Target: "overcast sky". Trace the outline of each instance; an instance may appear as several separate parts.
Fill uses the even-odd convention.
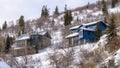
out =
[[[39,18],[41,13],[41,9],[43,5],[47,5],[49,9],[51,14],[53,14],[51,13],[55,10],[54,9],[56,6],[57,5],[60,11],[63,11],[64,9],[65,4],[67,4],[67,5],[69,9],[73,9],[77,7],[82,6],[88,3],[88,2],[93,3],[94,3],[98,0],[0,0],[0,24],[3,24],[6,19],[7,23],[9,21],[16,21],[22,14],[25,18],[25,20]]]

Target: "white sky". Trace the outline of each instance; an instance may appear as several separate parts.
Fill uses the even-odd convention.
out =
[[[22,14],[25,18],[25,20],[39,18],[41,13],[41,9],[43,5],[47,5],[51,14],[53,14],[51,13],[55,10],[54,9],[56,6],[57,5],[60,11],[63,11],[64,9],[65,4],[67,4],[67,5],[69,9],[73,9],[77,7],[82,6],[88,3],[88,1],[91,3],[95,3],[97,0],[0,0],[0,26],[4,23],[5,19],[7,22],[12,21],[16,21]]]

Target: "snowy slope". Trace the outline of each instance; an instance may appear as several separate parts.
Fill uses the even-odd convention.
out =
[[[26,66],[31,67],[38,68],[36,67],[45,68],[54,68],[51,64],[50,62],[52,61],[48,58],[51,58],[48,56],[53,55],[54,55],[58,54],[57,58],[58,58],[63,55],[67,55],[71,50],[71,48],[74,53],[74,57],[73,66],[72,68],[74,68],[75,65],[74,64],[76,64],[83,60],[83,54],[84,56],[83,51],[89,52],[87,53],[94,51],[94,49],[98,49],[96,48],[101,47],[97,44],[100,43],[103,45],[105,45],[107,41],[105,41],[106,37],[105,39],[106,35],[103,35],[100,40],[96,43],[89,43],[78,46],[68,48],[60,49],[53,49],[49,47],[45,49],[47,50],[42,52],[41,50],[39,54],[28,55],[26,56],[29,60],[27,64],[26,65]],[[20,66],[24,66],[24,60],[25,62],[24,57],[18,57],[16,58]]]
[[[11,68],[8,64],[2,61],[0,61],[0,68]]]
[[[69,50],[69,48],[65,48],[67,49],[58,49],[56,50],[52,49],[50,50],[49,48],[49,51],[44,52],[37,54],[27,56],[29,59],[30,57],[28,64],[27,63],[28,68],[30,66],[38,67],[43,68],[52,68],[54,67],[50,65],[49,54],[51,54],[51,55],[55,53],[56,52],[57,52],[56,55],[57,53],[65,55]],[[78,54],[81,49],[85,49],[89,51],[91,51],[90,48],[91,50],[94,46],[94,42],[93,44],[87,44],[80,46],[73,47],[75,53],[76,59],[75,61],[77,61],[77,52]],[[24,63],[23,57],[17,57],[17,60],[22,67],[22,63],[23,65]],[[34,62],[31,61],[35,60],[34,61]],[[60,56],[59,54],[58,57]],[[72,49],[71,47],[70,49]],[[81,54],[82,56],[82,53]],[[41,66],[42,67],[40,67],[40,66]]]

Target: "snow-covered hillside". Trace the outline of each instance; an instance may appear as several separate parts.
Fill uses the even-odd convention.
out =
[[[66,48],[64,47],[66,42],[65,39],[64,32],[65,28],[64,23],[64,14],[61,14],[57,17],[50,16],[48,19],[48,20],[41,24],[39,25],[43,25],[39,27],[38,24],[38,22],[40,20],[36,20],[28,22],[32,30],[36,32],[44,31],[48,31],[50,34],[52,38],[51,41],[51,45],[48,47],[44,49],[41,50],[40,49],[38,54],[35,54],[23,56],[12,58],[15,60],[13,60],[15,67],[16,68],[16,66],[20,68],[24,68],[22,67],[26,66],[30,68],[57,68],[57,64],[59,68],[66,68],[65,66],[68,64],[69,64],[69,68],[80,68],[80,65],[84,63],[81,62],[85,62],[87,60],[91,61],[92,60],[96,59],[96,56],[95,53],[101,53],[102,50],[105,49],[105,45],[107,44],[107,40],[106,36],[108,36],[105,34],[103,35],[98,42],[92,43],[88,43],[77,46],[71,47]],[[92,9],[86,9],[78,11],[74,11],[72,12],[73,20],[71,26],[77,26],[84,23],[87,23],[100,20],[104,20],[103,19],[102,11],[96,10],[99,8],[95,7]],[[108,60],[109,59],[114,58],[115,60],[115,65],[119,65],[120,63],[119,64],[120,58],[119,60],[120,54],[120,49],[113,54],[111,56],[108,52],[104,52],[101,54],[105,56],[104,59],[106,58],[106,60],[103,60],[101,64],[105,64]],[[4,37],[8,35],[16,37],[17,35],[17,31],[19,30],[13,31],[11,27],[10,29],[6,30],[1,32],[0,35]],[[120,13],[120,5],[114,8],[109,8],[108,10],[110,14],[115,13]],[[97,60],[99,57],[99,55],[97,55]],[[66,63],[68,63],[67,64],[63,64]],[[98,66],[100,65],[98,64],[97,64]],[[94,56],[95,54],[95,57],[92,56]],[[101,56],[100,57],[101,59]],[[89,57],[91,58],[88,58]]]
[[[62,49],[58,49],[50,48],[51,47],[46,48],[46,50],[41,52],[41,50],[39,54],[36,54],[19,57],[16,58],[19,65],[19,67],[21,67],[25,65],[28,67],[33,67],[38,68],[36,67],[43,68],[53,68],[55,67],[54,64],[52,66],[52,62],[53,63],[59,63],[60,60],[60,63],[63,63],[68,61],[64,59],[66,58],[67,59],[71,56],[73,56],[73,60],[67,60],[73,64],[69,66],[73,68],[75,68],[75,65],[77,68],[76,64],[78,64],[82,61],[83,61],[84,56],[89,53],[94,51],[94,50],[98,48],[96,46],[100,47],[99,43],[101,43],[102,46],[106,44],[107,40],[106,42],[106,35],[105,35],[101,37],[100,41],[99,41],[96,43],[88,43],[78,46],[67,48]],[[25,64],[25,58],[26,56],[27,62],[27,64]],[[58,58],[58,62],[57,60]],[[68,57],[65,57],[66,56]]]

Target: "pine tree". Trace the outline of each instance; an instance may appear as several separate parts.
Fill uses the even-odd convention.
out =
[[[102,5],[103,3],[102,10],[102,11],[104,15],[108,15],[108,11],[106,2],[103,0],[102,1]]]
[[[118,38],[116,29],[117,27],[115,21],[115,16],[116,15],[112,14],[111,21],[108,28],[107,32],[108,38],[108,44],[106,48],[107,48],[109,52],[112,52],[120,48],[120,44],[119,46],[120,42],[119,41],[119,36]]]
[[[44,11],[45,13],[45,17],[49,16],[47,7],[46,6]]]
[[[41,16],[46,18],[47,17],[49,16],[49,12],[47,8],[47,6],[43,6],[42,9]]]
[[[99,26],[99,23],[97,23],[97,27],[95,33],[95,39],[96,41],[100,40],[101,32],[101,30]]]
[[[22,32],[23,35],[24,33],[24,28],[25,24],[24,20],[24,16],[21,16],[19,19],[19,25]]]
[[[118,0],[112,0],[112,8],[114,8],[118,2]]]
[[[67,10],[65,13],[64,18],[64,24],[65,26],[70,25],[73,18],[72,17],[71,10]]]
[[[59,15],[58,7],[56,6],[55,10],[54,15]]]
[[[45,10],[45,6],[43,6],[41,12],[41,16],[44,16],[45,15],[44,8]]]
[[[107,32],[108,36],[108,40],[110,40],[115,37],[117,36],[116,27],[115,22],[115,18],[114,14],[112,14],[111,23],[109,25]]]
[[[115,0],[112,0],[112,8],[116,7],[115,6]]]
[[[5,21],[3,25],[3,30],[7,28],[7,22]]]
[[[9,36],[7,36],[5,44],[5,52],[8,53],[10,46],[11,48],[10,44],[10,40]]]
[[[88,1],[87,8],[88,10],[89,8],[90,3]]]
[[[65,4],[64,12],[65,11],[67,11],[67,5]]]

